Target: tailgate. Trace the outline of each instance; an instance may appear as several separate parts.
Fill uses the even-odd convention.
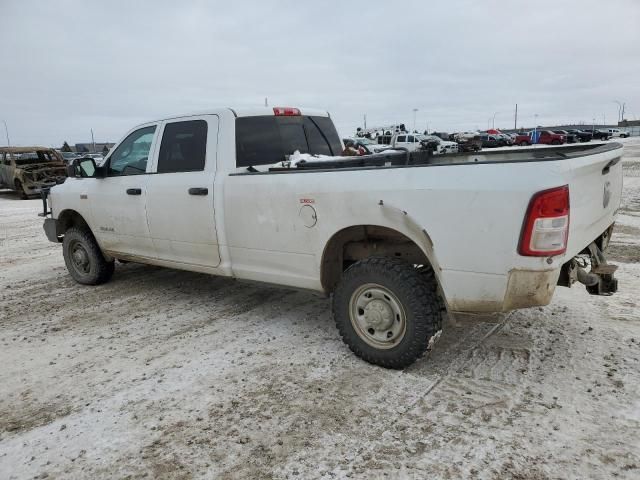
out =
[[[615,216],[620,205],[622,189],[622,160],[623,149],[621,144],[613,144],[612,148],[600,153],[576,157],[571,159],[572,174],[569,187],[570,193],[570,228],[567,252],[568,257],[576,255],[605,231],[615,220]]]

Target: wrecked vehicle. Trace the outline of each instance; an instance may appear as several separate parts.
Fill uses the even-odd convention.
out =
[[[608,264],[604,255],[621,200],[623,145],[615,143],[438,155],[406,150],[351,157],[340,156],[343,146],[328,112],[286,107],[245,109],[216,109],[203,114],[162,119],[134,127],[110,152],[100,167],[91,158],[75,160],[69,168],[71,178],[43,197],[44,230],[50,241],[62,244],[62,255],[70,275],[80,284],[95,285],[110,280],[117,259],[318,291],[332,298],[333,316],[343,339],[358,357],[388,368],[405,368],[422,355],[441,329],[446,312],[503,312],[550,303],[557,285],[584,284],[590,294],[607,295],[616,292],[615,266]]]
[[[67,176],[65,163],[60,153],[51,148],[45,147],[5,147],[0,149],[0,187],[8,188],[14,190],[20,194],[22,199],[26,199],[30,196],[39,195],[42,190],[63,182]]]

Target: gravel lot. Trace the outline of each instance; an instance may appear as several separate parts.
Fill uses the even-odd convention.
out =
[[[626,139],[624,200],[610,255],[619,265],[620,292],[612,297],[592,297],[580,286],[558,289],[552,305],[495,317],[462,317],[447,329],[431,353],[406,371],[387,371],[357,360],[340,340],[331,319],[328,301],[309,294],[203,275],[132,264],[118,265],[113,281],[101,287],[80,287],[67,276],[60,247],[47,242],[42,230],[38,200],[21,201],[11,192],[0,193],[0,479],[50,478],[440,478],[640,478],[640,138]]]

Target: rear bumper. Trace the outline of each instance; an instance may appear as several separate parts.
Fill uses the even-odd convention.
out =
[[[55,243],[59,243],[62,241],[58,235],[57,226],[57,220],[52,218],[45,218],[43,226],[46,235],[48,240]]]
[[[549,304],[554,294],[560,272],[560,264],[554,268],[546,270],[514,269],[505,275],[487,274],[446,270],[442,271],[443,288],[449,309],[453,311],[469,313],[488,313],[505,312],[517,309],[539,306],[543,306]]]

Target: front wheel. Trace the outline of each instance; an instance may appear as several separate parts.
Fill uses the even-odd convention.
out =
[[[346,270],[333,296],[332,308],[335,321],[343,340],[356,355],[368,362],[387,368],[399,369],[410,365],[423,355],[428,347],[430,339],[441,329],[443,316],[442,301],[438,294],[435,278],[426,275],[401,259],[382,257],[371,257],[353,264]]]
[[[114,272],[114,262],[105,259],[95,239],[90,231],[76,227],[72,227],[65,232],[63,240],[63,255],[67,269],[74,280],[85,285],[96,285],[104,283],[110,279]]]

